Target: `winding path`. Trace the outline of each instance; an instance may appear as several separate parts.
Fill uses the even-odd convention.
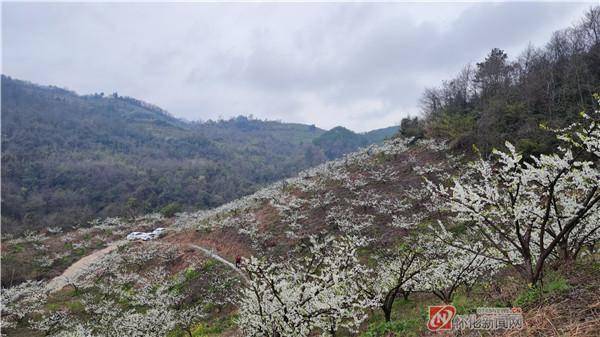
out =
[[[75,280],[85,273],[90,265],[98,260],[102,257],[115,249],[125,241],[117,241],[111,243],[106,247],[86,256],[75,262],[64,271],[61,275],[54,278],[46,284],[46,289],[51,293],[59,291],[71,281]]]
[[[193,244],[188,244],[189,247],[196,249],[202,252],[206,255],[224,264],[236,272],[242,277],[244,281],[249,282],[249,280],[247,276],[238,268],[232,263],[214,252],[214,250],[210,250],[206,248]]]
[[[74,263],[65,270],[61,275],[54,278],[46,284],[46,288],[51,294],[60,290],[64,287],[71,281],[75,280],[85,273],[90,265],[115,249],[121,244],[125,242],[121,240],[111,243],[106,247],[82,258]],[[248,277],[238,268],[234,264],[217,254],[212,250],[193,244],[188,244],[188,246],[201,252],[225,265],[239,274],[245,282],[249,282]]]

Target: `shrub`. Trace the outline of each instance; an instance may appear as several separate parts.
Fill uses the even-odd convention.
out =
[[[172,202],[174,203],[170,203],[162,208],[160,212],[164,217],[169,218],[173,217],[175,214],[181,211],[181,207],[178,203]]]

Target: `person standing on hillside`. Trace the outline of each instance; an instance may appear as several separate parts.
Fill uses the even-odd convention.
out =
[[[242,261],[242,257],[239,255],[237,255],[235,261],[236,268],[238,268],[239,270]]]

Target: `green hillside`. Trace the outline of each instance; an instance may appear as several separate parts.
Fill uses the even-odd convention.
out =
[[[313,144],[320,148],[328,159],[335,159],[346,153],[352,152],[357,150],[360,148],[370,144],[383,142],[386,138],[390,138],[399,131],[397,126],[394,126],[375,130],[365,133],[356,133],[350,130],[340,126],[338,126],[322,134],[313,140]]]
[[[97,217],[128,216],[161,210],[168,204],[171,211],[214,207],[255,191],[259,186],[290,176],[303,169],[321,163],[332,153],[338,156],[356,149],[350,146],[329,150],[329,145],[315,146],[311,142],[326,132],[314,126],[258,120],[241,116],[227,120],[193,123],[180,120],[156,106],[128,97],[101,94],[83,95],[52,86],[42,86],[2,76],[2,229],[10,231],[30,227],[75,225]]]

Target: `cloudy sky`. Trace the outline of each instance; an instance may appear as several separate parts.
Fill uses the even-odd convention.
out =
[[[2,3],[2,73],[41,84],[50,84],[68,88],[83,94],[101,92],[132,96],[161,106],[176,116],[191,120],[226,118],[241,114],[262,118],[313,124],[326,129],[340,124],[358,132],[396,124],[405,116],[418,114],[418,100],[425,87],[435,85],[459,71],[464,64],[478,61],[493,47],[500,47],[513,57],[528,44],[544,45],[554,30],[566,27],[577,21],[592,3],[575,4],[553,3],[329,3],[325,4],[309,3],[200,3],[100,4]]]

